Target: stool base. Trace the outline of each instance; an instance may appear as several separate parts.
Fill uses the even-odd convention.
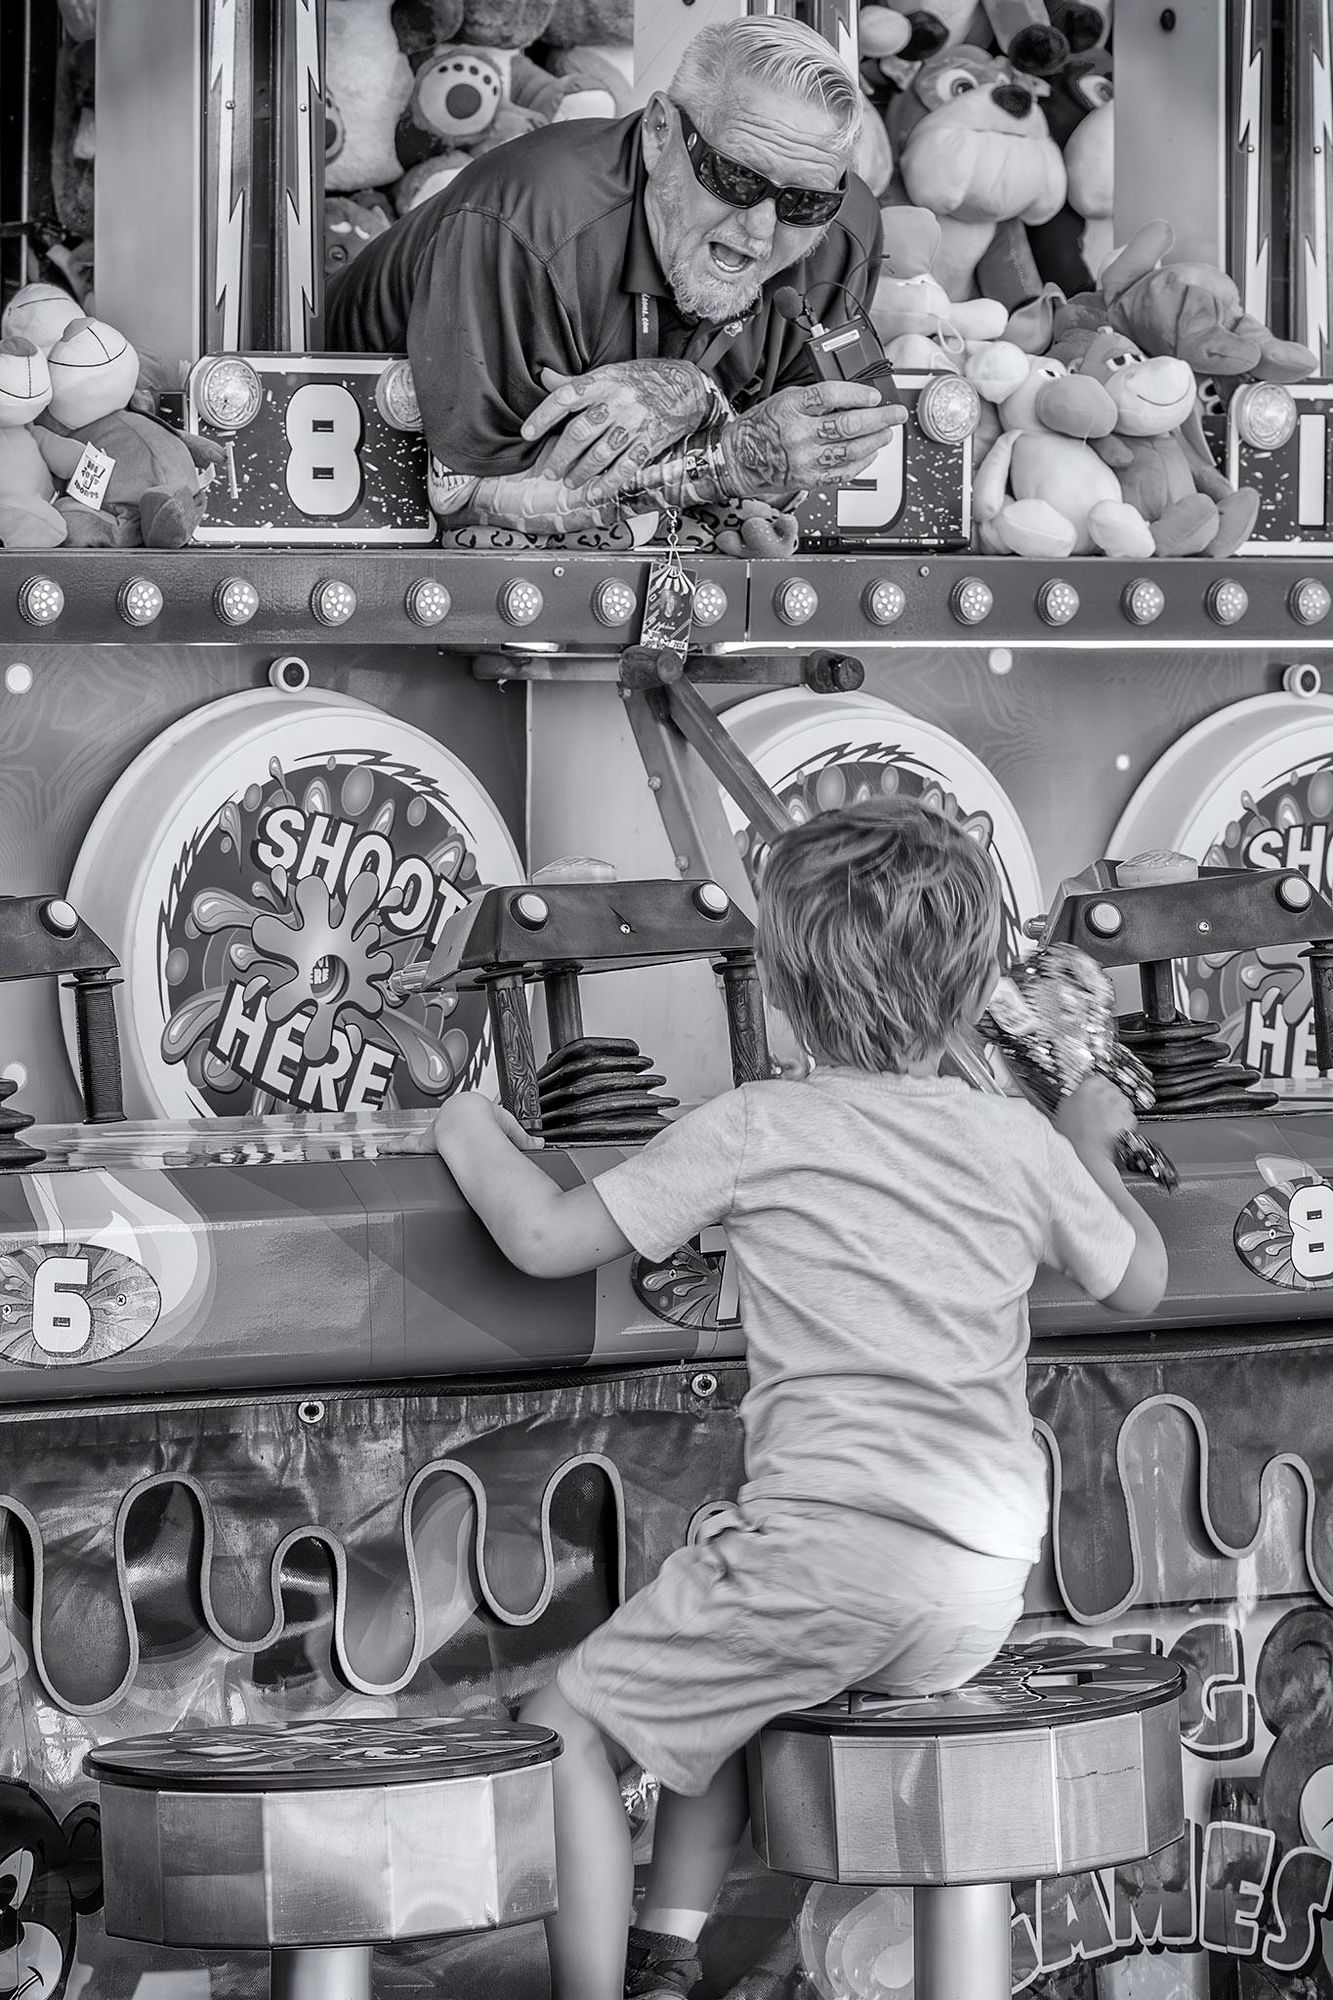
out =
[[[270,1954],[270,2000],[371,2000],[371,1947],[367,1945],[276,1948]]]
[[[913,1892],[914,1971],[914,2000],[1011,2000],[1011,1893],[1008,1883],[958,1886],[917,1886]]]

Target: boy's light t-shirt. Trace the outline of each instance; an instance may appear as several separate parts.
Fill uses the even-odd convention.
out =
[[[1044,1469],[1026,1404],[1027,1294],[1040,1262],[1059,1268],[1096,1299],[1113,1293],[1126,1272],[1135,1241],[1132,1226],[1088,1173],[1067,1141],[1025,1100],[981,1094],[960,1081],[832,1069],[800,1082],[767,1081],[728,1092],[677,1121],[640,1152],[596,1178],[595,1187],[619,1229],[643,1256],[662,1259],[710,1225],[725,1222],[738,1273],[751,1386],[742,1406],[748,1497],[829,1501],[918,1523],[974,1550],[1035,1561],[1047,1518]]]

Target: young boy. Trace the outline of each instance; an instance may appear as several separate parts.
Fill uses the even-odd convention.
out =
[[[437,1146],[461,1188],[508,1257],[534,1275],[571,1275],[629,1252],[659,1259],[709,1225],[725,1221],[738,1268],[751,1385],[742,1407],[746,1477],[739,1498],[573,1653],[523,1713],[559,1730],[566,1748],[555,1769],[560,1908],[547,1926],[555,2000],[671,2000],[698,1977],[697,1939],[747,1822],[743,1747],[774,1715],[820,1702],[859,1682],[910,1695],[957,1687],[988,1663],[1013,1627],[1046,1524],[1045,1476],[1025,1400],[1026,1297],[1039,1263],[1052,1264],[1113,1309],[1150,1312],[1166,1287],[1166,1251],[1114,1166],[1115,1143],[1134,1115],[1119,1091],[1093,1077],[1063,1102],[1053,1126],[1023,1100],[982,1094],[937,1073],[950,1034],[983,1013],[998,970],[999,890],[991,861],[949,818],[912,802],[884,801],[818,817],[775,842],[762,873],[757,945],[764,991],[814,1060],[809,1079],[746,1085],[692,1112],[589,1186],[562,1193],[518,1148],[534,1145],[507,1115],[479,1096],[451,1100],[437,1120]],[[662,1782],[647,1895],[625,1954],[633,1862],[613,1758],[634,1758]]]

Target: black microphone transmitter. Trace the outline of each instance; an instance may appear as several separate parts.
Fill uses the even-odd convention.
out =
[[[785,287],[774,297],[777,310],[785,317],[801,325],[807,334],[811,363],[820,381],[846,381],[876,387],[883,405],[898,400],[898,392],[890,364],[871,321],[862,308],[860,320],[827,328],[814,319],[805,300],[792,287]]]

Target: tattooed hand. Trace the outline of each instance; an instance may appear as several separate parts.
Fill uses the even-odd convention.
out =
[[[532,442],[564,426],[541,461],[542,472],[580,486],[618,467],[638,471],[702,426],[715,405],[708,377],[692,363],[672,358],[607,364],[574,379],[543,368],[542,381],[551,392],[524,423],[521,435]]]
[[[857,477],[874,459],[894,429],[905,422],[907,413],[900,405],[880,405],[878,391],[867,385],[827,382],[785,390],[725,424],[718,445],[731,493],[738,498],[757,498],[780,502],[795,490],[842,485]]]

